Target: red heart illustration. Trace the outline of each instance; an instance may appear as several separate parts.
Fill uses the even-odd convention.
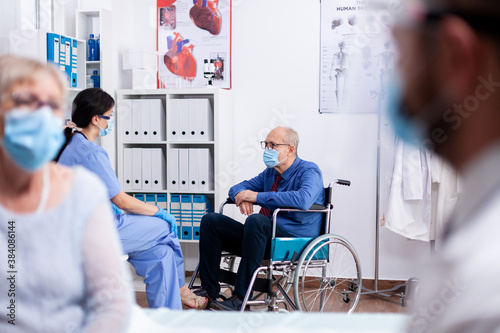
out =
[[[208,31],[212,34],[215,35],[219,34],[221,29],[221,15],[219,10],[217,6],[219,0],[207,1],[209,0],[193,0],[194,5],[190,11],[190,17],[193,22],[196,26],[200,28]]]
[[[172,42],[170,35],[167,40],[168,42],[169,51],[164,55],[164,62],[169,71],[176,75],[180,76],[189,81],[192,81],[196,75],[196,61],[192,54],[193,46],[192,44],[188,46],[183,46],[190,41],[187,39],[183,40],[179,33],[174,32],[175,37]]]

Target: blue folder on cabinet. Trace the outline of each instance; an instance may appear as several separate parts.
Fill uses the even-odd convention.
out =
[[[133,197],[141,201],[145,202],[145,194],[135,193],[137,194],[133,194]]]
[[[165,194],[156,194],[156,205],[160,208],[167,209],[167,195]],[[177,217],[176,218],[177,220]]]
[[[192,230],[193,240],[199,240],[200,232],[200,226],[202,217],[207,213],[213,211],[207,197],[204,195],[193,195],[192,200],[193,204],[192,205],[192,226],[193,224]]]
[[[193,220],[192,209],[192,195],[181,195],[181,230],[182,234],[181,238],[184,240],[192,240],[192,224]]]
[[[172,194],[170,197],[170,214],[171,214],[176,218],[178,230],[179,239],[181,239],[181,205],[180,201],[181,201],[180,195]]]

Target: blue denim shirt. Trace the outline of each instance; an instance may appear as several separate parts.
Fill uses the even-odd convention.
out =
[[[323,205],[325,200],[322,173],[318,166],[315,163],[303,160],[297,157],[293,164],[282,174],[283,179],[279,182],[277,192],[270,192],[271,187],[275,179],[277,172],[274,168],[267,168],[257,176],[249,180],[244,181],[232,187],[229,191],[229,197],[234,200],[234,197],[240,192],[244,190],[249,190],[257,192],[257,204],[268,208],[272,211],[277,208],[286,208],[308,209],[314,204],[319,204]],[[317,237],[320,233],[322,224],[323,214],[319,213],[298,213],[290,212],[278,214],[277,224],[291,234],[297,237]]]

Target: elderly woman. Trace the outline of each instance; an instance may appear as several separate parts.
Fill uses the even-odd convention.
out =
[[[143,202],[127,194],[123,191],[113,170],[106,151],[93,142],[100,136],[105,136],[112,130],[114,121],[113,112],[114,101],[112,97],[100,88],[91,88],[81,91],[76,97],[73,104],[72,122],[69,122],[65,131],[66,143],[58,159],[59,163],[69,166],[80,165],[95,173],[106,184],[109,200],[121,210],[124,210],[132,214],[123,214],[119,213],[114,216],[116,225],[124,251],[129,255],[129,261],[134,267],[137,273],[145,278],[147,299],[150,308],[163,307],[174,309],[182,309],[182,305],[195,309],[204,309],[208,302],[206,298],[194,295],[185,284],[184,261],[179,241],[176,235],[177,227],[175,218],[164,209]]]
[[[82,167],[71,169],[51,163],[64,141],[61,131],[65,90],[65,82],[56,69],[31,60],[12,56],[0,56],[0,258],[0,270],[2,277],[0,300],[3,309],[0,318],[0,332],[68,331],[123,332],[127,327],[133,299],[129,281],[120,261],[121,247],[113,225],[111,210],[103,184],[97,177]]]

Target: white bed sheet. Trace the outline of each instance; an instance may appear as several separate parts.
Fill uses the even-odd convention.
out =
[[[189,332],[204,333],[213,332],[224,333],[228,332],[249,333],[255,332],[264,333],[320,332],[341,333],[353,332],[388,333],[405,333],[409,322],[409,316],[402,314],[372,313],[354,314],[349,315],[343,314],[326,314],[295,312],[287,313],[249,312],[242,313],[236,312],[197,311],[193,310],[181,311],[170,310],[165,308],[155,309],[142,309],[135,305],[129,333],[144,332],[150,333],[163,332]]]

